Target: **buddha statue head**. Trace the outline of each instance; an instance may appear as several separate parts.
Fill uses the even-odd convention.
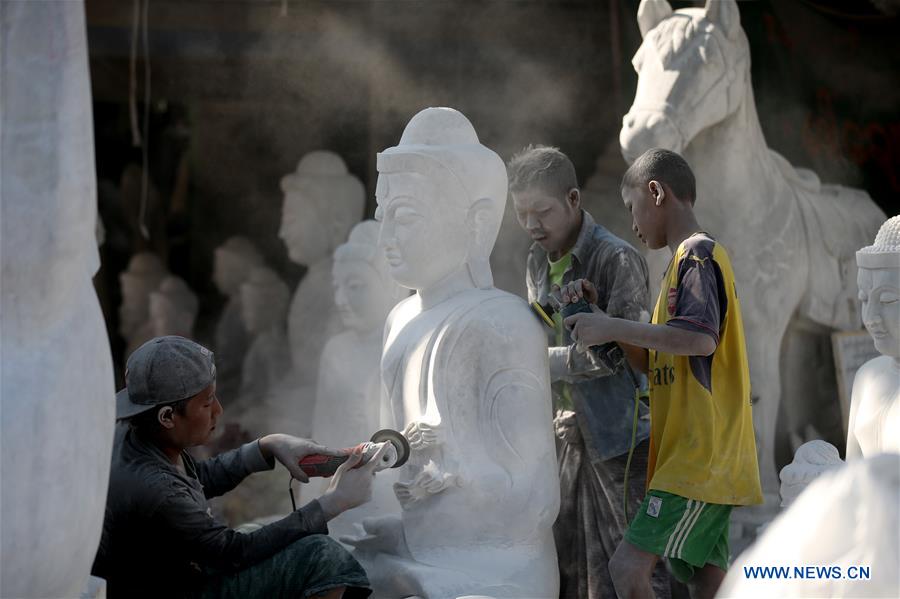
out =
[[[365,201],[365,190],[359,179],[350,173],[341,157],[330,151],[315,151],[303,156],[298,165],[296,171],[282,178],[280,187],[284,193],[282,221],[278,235],[286,245],[290,259],[298,264],[311,265],[332,255],[335,248],[346,239],[351,227],[362,218]]]
[[[122,302],[119,309],[119,333],[127,339],[147,321],[149,316],[149,296],[158,287],[166,275],[167,271],[161,260],[154,254],[149,252],[141,252],[134,255],[129,262],[128,268],[119,275],[122,297]]]
[[[377,156],[378,179],[376,193],[378,217],[381,221],[380,244],[384,250],[392,277],[404,287],[420,290],[432,288],[457,273],[467,272],[473,287],[488,288],[494,286],[488,259],[498,235],[507,196],[507,177],[504,163],[496,153],[481,144],[471,123],[462,113],[450,108],[428,108],[415,115],[407,125],[398,145],[387,149]]]
[[[332,271],[335,296],[335,303],[344,325],[348,328],[361,334],[369,331],[382,329],[386,316],[405,292],[390,276],[384,254],[378,248],[379,223],[369,220],[357,224],[351,231],[347,242],[339,246],[335,251]]]
[[[867,330],[874,340],[876,349],[882,354],[900,361],[900,215],[887,219],[880,228],[873,244],[862,249],[857,252],[859,298],[862,305],[862,319]]]
[[[214,255],[213,282],[223,295],[232,296],[239,292],[241,284],[246,280],[252,268],[263,265],[263,257],[255,246],[246,238],[239,236],[233,236],[215,250]]]
[[[257,266],[251,270],[248,277],[240,286],[241,302],[241,315],[245,328],[252,334],[257,334],[278,326],[284,326],[290,299],[290,292],[288,287],[272,269],[264,266]]]
[[[190,289],[184,280],[179,277],[171,275],[164,278],[157,289],[150,294],[149,303],[150,318],[154,336],[177,335],[191,337],[198,310],[198,301],[196,296]]]

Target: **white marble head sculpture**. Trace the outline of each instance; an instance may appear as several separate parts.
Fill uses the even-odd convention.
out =
[[[629,163],[651,147],[662,147],[680,153],[699,132],[723,120],[737,109],[749,91],[750,81],[749,74],[750,56],[749,45],[740,24],[739,10],[735,0],[708,0],[705,9],[681,9],[674,12],[666,0],[642,0],[636,17],[644,41],[631,61],[639,77],[633,105],[623,119],[623,126],[620,132],[620,145],[625,158]]]
[[[191,336],[198,311],[198,301],[196,296],[190,289],[184,280],[179,277],[170,275],[161,282],[158,289],[150,293],[149,306],[150,316],[154,336],[174,335]]]
[[[385,319],[390,310],[404,294],[404,290],[391,278],[385,257],[378,247],[379,223],[368,219],[356,225],[350,233],[348,241],[337,248],[334,254],[334,264],[332,270],[335,295],[335,303],[344,325],[360,334],[383,328]]]
[[[862,304],[863,323],[874,340],[876,349],[882,354],[900,361],[900,214],[885,221],[877,234],[873,245],[863,248],[857,252],[859,298]]]
[[[244,325],[249,332],[255,334],[268,330],[277,325],[283,327],[286,321],[287,312],[290,298],[289,288],[271,268],[259,266],[250,271],[248,278],[240,287],[241,307],[241,314]]]
[[[351,227],[362,218],[365,201],[365,190],[358,178],[350,174],[342,158],[333,152],[315,151],[304,156],[300,161],[295,172],[281,178],[281,188],[285,195],[279,237],[284,241],[291,261],[309,266],[325,258],[330,257],[337,245],[345,240]]]
[[[263,265],[263,258],[257,248],[248,240],[241,236],[233,236],[215,250],[214,259],[213,282],[223,295],[231,296],[239,292],[241,284],[246,280],[253,268]]]
[[[122,303],[119,309],[119,332],[127,339],[149,319],[149,298],[151,293],[158,288],[163,279],[167,275],[167,271],[161,260],[155,254],[148,252],[141,252],[133,256],[126,271],[122,272],[119,277],[122,295]]]
[[[428,108],[415,115],[405,128],[399,144],[377,155],[378,178],[376,194],[381,225],[380,244],[384,249],[392,278],[405,287],[420,290],[431,288],[465,268],[475,287],[492,288],[493,280],[488,260],[499,231],[507,196],[507,177],[504,163],[496,153],[481,144],[472,125],[462,113],[450,108]]]

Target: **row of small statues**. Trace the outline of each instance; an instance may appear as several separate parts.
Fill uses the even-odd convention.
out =
[[[213,280],[220,293],[227,298],[210,345],[216,354],[219,396],[230,405],[230,418],[252,433],[265,431],[271,422],[283,427],[287,418],[304,435],[314,434],[334,446],[357,444],[378,428],[380,415],[378,367],[385,318],[393,306],[409,293],[390,278],[383,253],[377,247],[379,226],[374,220],[359,222],[364,206],[364,187],[334,152],[318,151],[305,155],[294,172],[281,179],[285,198],[280,234],[292,260],[308,268],[292,299],[290,290],[252,242],[241,236],[230,237],[214,251]],[[151,337],[174,334],[193,337],[199,301],[184,280],[169,273],[159,258],[147,251],[133,256],[126,271],[120,275],[123,301],[119,311],[120,333],[127,341],[126,356]]]

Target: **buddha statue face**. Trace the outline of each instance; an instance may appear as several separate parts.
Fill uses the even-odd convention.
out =
[[[382,328],[386,316],[397,300],[395,292],[397,287],[367,261],[343,259],[335,262],[333,269],[333,281],[335,292],[335,303],[343,323],[347,328],[363,333]]]
[[[498,235],[507,193],[507,176],[505,166],[497,154],[480,143],[472,125],[461,112],[448,108],[427,108],[413,117],[405,128],[398,145],[377,155],[378,180],[376,191],[378,206],[376,217],[382,221],[379,242],[385,253],[391,275],[402,286],[423,291],[467,271],[472,287],[489,288],[494,285],[488,259]]]
[[[876,349],[882,354],[900,360],[900,265],[896,268],[859,268],[858,275],[859,298],[861,302],[863,323],[874,341]]]
[[[876,349],[882,354],[900,360],[900,215],[887,219],[880,228],[872,245],[861,249],[856,255],[858,268],[858,285],[864,325],[874,341]]]
[[[294,187],[285,190],[282,218],[279,236],[284,242],[291,260],[296,263],[307,265],[313,264],[328,255],[333,248],[329,235],[329,227],[324,225],[328,216],[322,204],[327,200],[327,194],[312,181],[302,181]]]
[[[471,235],[466,220],[464,198],[452,198],[445,190],[439,191],[430,179],[420,173],[400,173],[380,174],[377,187],[378,216],[382,223],[379,241],[387,261],[390,274],[400,285],[412,289],[427,289],[465,267]]]
[[[341,157],[331,152],[321,150],[308,153],[300,161],[295,171],[282,178],[281,185],[284,196],[282,219],[279,236],[284,242],[292,261],[309,266],[329,257],[337,246],[345,241],[352,226],[362,217],[365,201],[365,191],[361,182],[349,172]]]

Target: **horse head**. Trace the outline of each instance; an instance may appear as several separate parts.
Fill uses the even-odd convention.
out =
[[[619,140],[623,155],[629,163],[649,148],[660,147],[680,152],[703,130],[722,121],[737,110],[748,91],[750,58],[749,45],[740,24],[739,11],[735,0],[708,0],[705,9],[684,9],[674,12],[666,0],[642,0],[636,17],[644,41],[631,61],[639,77],[634,103],[623,119]]]

